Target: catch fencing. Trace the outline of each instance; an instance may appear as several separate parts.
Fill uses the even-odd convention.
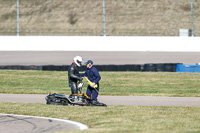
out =
[[[180,29],[188,29],[188,36],[200,36],[200,0],[0,0],[0,35],[8,35],[33,36],[37,35],[42,36],[180,36]]]

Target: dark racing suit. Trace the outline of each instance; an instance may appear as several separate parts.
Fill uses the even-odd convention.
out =
[[[70,86],[71,88],[71,93],[74,94],[78,94],[77,82],[80,81],[82,81],[83,78],[81,77],[80,76],[78,68],[75,63],[73,63],[69,66],[68,71],[69,88]]]

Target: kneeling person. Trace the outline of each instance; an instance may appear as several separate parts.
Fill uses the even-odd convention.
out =
[[[99,88],[99,82],[101,78],[101,77],[97,69],[93,66],[93,62],[92,60],[88,60],[85,64],[86,64],[87,68],[85,72],[85,73],[80,74],[81,78],[82,77],[86,76],[92,83],[90,87],[90,85],[88,85],[86,95],[90,97],[92,97],[90,98],[96,101],[98,101],[97,96],[98,98]],[[96,89],[92,88],[97,84],[97,88]]]

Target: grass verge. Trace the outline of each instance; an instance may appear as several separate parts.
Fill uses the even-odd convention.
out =
[[[190,97],[200,97],[200,87],[199,89],[200,84],[199,80],[200,80],[200,73],[191,73],[157,72],[99,72],[102,78],[100,82],[100,95],[130,95],[135,96],[133,95],[141,96],[139,95],[146,96],[169,96]],[[68,84],[68,75],[66,71],[62,72],[54,71],[49,71],[11,70],[0,70],[0,93],[38,94],[46,94],[50,92],[54,92],[62,94],[70,94],[71,90]],[[83,91],[84,93],[86,90],[87,84],[85,80],[85,85]]]
[[[182,132],[180,133],[189,132],[200,132],[200,107],[156,107],[124,106],[109,106],[105,108],[103,107],[90,107],[68,106],[57,106],[40,104],[32,103],[26,104],[28,103],[0,103],[0,112],[3,113],[24,115],[28,115],[37,116],[57,118],[71,120],[80,122],[85,124],[89,126],[89,130],[79,131],[70,131],[73,132],[95,133],[100,132],[146,132],[150,133],[163,132],[169,133],[167,132]]]

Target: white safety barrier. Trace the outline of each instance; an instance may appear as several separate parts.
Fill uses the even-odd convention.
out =
[[[200,38],[196,37],[109,37],[97,36],[99,37],[81,36],[82,37],[75,36],[71,37],[67,36],[51,36],[53,37],[47,36],[16,36],[12,37],[10,36],[6,36],[4,37],[0,37],[0,41],[1,45],[0,50],[13,51],[19,50],[24,51],[164,51],[187,52],[199,52],[200,50],[199,44],[200,40]]]

